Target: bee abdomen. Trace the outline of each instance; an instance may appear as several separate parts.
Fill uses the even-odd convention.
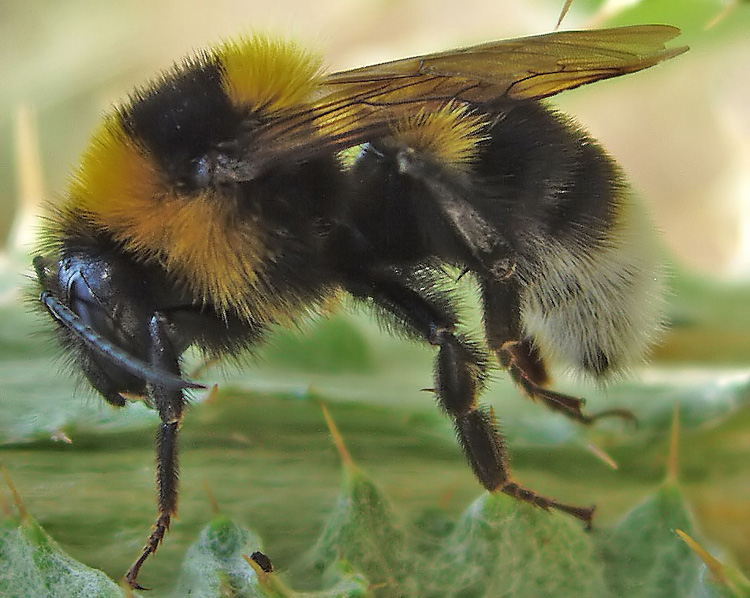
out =
[[[579,244],[550,243],[539,249],[539,260],[533,272],[526,273],[527,286],[521,309],[525,331],[534,339],[543,355],[599,378],[622,372],[642,361],[648,352],[662,323],[663,274],[657,260],[655,244],[649,237],[645,214],[624,194],[616,199],[618,215],[610,228],[606,230],[602,240],[591,245]]]

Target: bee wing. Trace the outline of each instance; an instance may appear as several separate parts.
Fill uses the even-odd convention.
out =
[[[464,103],[480,109],[496,101],[539,99],[595,81],[642,70],[686,51],[688,47],[666,48],[664,44],[679,34],[679,28],[663,25],[645,25],[585,31],[567,31],[487,43],[462,49],[393,61],[331,74],[322,80],[319,95],[314,101],[273,119],[254,134],[252,141],[248,143],[248,160],[237,169],[234,178],[244,181],[255,176],[275,161],[302,160],[325,151],[337,151],[360,144],[386,132],[393,121],[413,115],[422,108],[438,107],[449,101]]]
[[[461,49],[399,60],[332,74],[325,79],[324,86],[333,89],[352,89],[355,96],[367,88],[373,95],[369,100],[382,102],[410,100],[418,101],[420,97],[439,97],[475,103],[485,103],[501,98],[520,100],[544,98],[574,87],[644,69],[686,51],[686,47],[668,49],[663,44],[679,34],[679,28],[662,25],[644,25],[585,31],[565,31],[488,43]],[[407,91],[414,84],[417,88]]]

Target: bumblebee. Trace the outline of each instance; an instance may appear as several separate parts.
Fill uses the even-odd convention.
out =
[[[232,40],[186,59],[141,88],[109,114],[93,137],[61,203],[48,210],[35,260],[40,303],[57,323],[60,341],[93,387],[112,405],[123,406],[131,395],[144,396],[161,417],[157,438],[158,519],[144,549],[125,577],[135,589],[140,568],[161,543],[177,508],[177,439],[188,393],[199,385],[184,379],[179,357],[192,345],[212,356],[237,355],[260,344],[269,330],[318,312],[332,296],[344,292],[374,306],[395,329],[437,348],[433,389],[440,407],[453,421],[459,441],[478,480],[488,491],[505,493],[542,508],[564,511],[590,524],[593,511],[542,496],[514,481],[493,410],[477,402],[493,363],[507,370],[524,394],[583,423],[625,412],[584,413],[581,400],[550,390],[546,364],[555,358],[600,380],[642,359],[660,322],[658,270],[618,166],[586,132],[539,101],[567,89],[647,68],[687,50],[664,46],[680,32],[670,26],[648,25],[598,30],[565,32],[496,42],[325,75],[319,58],[294,44],[258,35]],[[446,266],[476,278],[481,294],[485,331],[482,340],[460,332],[461,314],[454,291],[445,284]],[[356,157],[344,161],[341,153],[354,147]]]

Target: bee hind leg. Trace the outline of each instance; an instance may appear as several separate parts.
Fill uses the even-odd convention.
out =
[[[584,412],[585,400],[551,390],[547,386],[551,381],[543,358],[532,339],[523,335],[520,319],[521,306],[518,283],[511,278],[506,280],[496,281],[482,280],[482,293],[485,329],[488,344],[495,353],[501,366],[507,370],[515,383],[526,396],[584,425],[589,425],[602,418],[615,417],[635,421],[634,415],[629,410],[613,408],[592,414]]]

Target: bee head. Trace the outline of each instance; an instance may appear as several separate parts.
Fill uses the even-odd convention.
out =
[[[33,259],[38,282],[42,290],[40,300],[57,323],[62,345],[69,351],[85,376],[96,390],[109,402],[119,407],[126,402],[123,394],[146,395],[148,382],[170,386],[185,387],[198,386],[149,365],[149,325],[155,310],[145,277],[126,261],[111,254],[81,250],[64,255],[57,260],[39,255]]]

